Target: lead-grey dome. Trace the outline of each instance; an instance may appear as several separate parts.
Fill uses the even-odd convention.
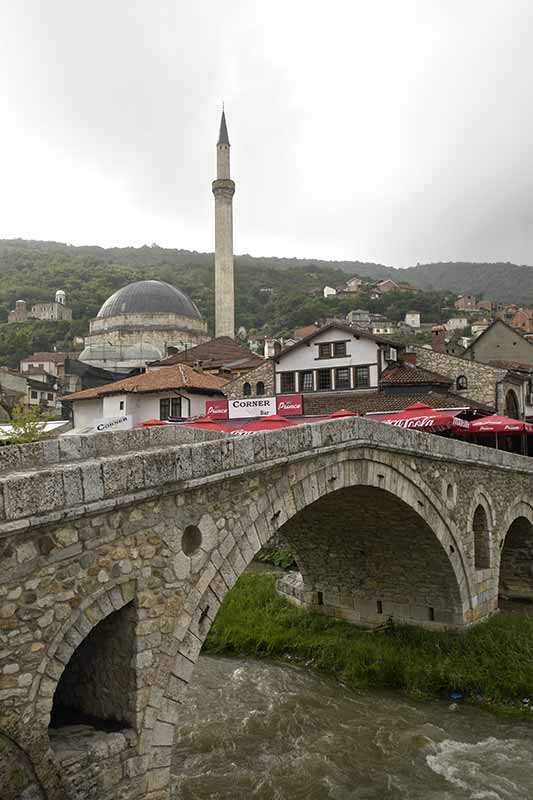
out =
[[[185,293],[165,282],[154,280],[147,280],[131,283],[118,290],[106,300],[98,312],[97,317],[112,317],[122,314],[145,313],[171,313],[201,319],[200,313],[197,307]]]

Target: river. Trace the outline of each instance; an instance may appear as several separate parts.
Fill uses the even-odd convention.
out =
[[[354,692],[333,680],[305,668],[271,662],[201,656],[183,707],[174,762],[174,796],[188,800],[326,800],[526,800],[533,797],[533,723],[498,717],[472,707],[435,702],[428,703],[414,702],[394,692]]]

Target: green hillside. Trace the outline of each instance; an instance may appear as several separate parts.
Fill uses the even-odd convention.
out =
[[[237,326],[243,326],[249,331],[280,335],[289,333],[293,328],[322,318],[345,314],[355,306],[368,308],[397,320],[409,309],[421,310],[423,322],[441,321],[447,318],[453,294],[470,291],[488,298],[533,305],[533,268],[508,264],[430,264],[401,270],[372,263],[279,258],[257,258],[243,254],[237,257],[235,282]],[[0,240],[0,363],[14,366],[19,358],[34,350],[57,346],[64,347],[72,335],[85,333],[89,321],[112,292],[129,282],[149,278],[164,280],[181,288],[192,297],[211,324],[214,318],[214,275],[212,254],[161,248],[155,245],[138,248],[102,248],[94,246],[75,247],[61,243],[19,240]],[[345,281],[348,273],[375,280],[389,276],[423,289],[424,293],[402,293],[374,301],[366,296],[355,299],[322,299],[323,285],[337,286]],[[18,298],[29,302],[50,301],[58,288],[64,289],[75,319],[74,324],[37,322],[15,325],[1,324]]]

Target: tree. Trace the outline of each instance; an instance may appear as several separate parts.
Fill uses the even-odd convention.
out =
[[[12,431],[9,435],[8,440],[8,444],[23,444],[38,441],[44,432],[45,422],[40,419],[39,409],[30,407],[23,408],[19,405],[15,405],[12,411],[11,420]]]

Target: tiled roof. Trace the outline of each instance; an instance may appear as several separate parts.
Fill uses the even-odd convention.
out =
[[[419,367],[403,365],[388,368],[382,373],[381,380],[381,384],[386,385],[405,385],[430,384],[448,386],[454,383],[452,379],[437,373]]]
[[[300,339],[295,343],[282,349],[276,356],[276,360],[291,351],[305,344],[319,334],[334,328],[339,329],[354,336],[359,336],[366,339],[372,340],[378,343],[399,347],[401,347],[400,343],[395,342],[389,338],[385,338],[372,334],[365,328],[359,327],[355,325],[351,325],[346,322],[342,321],[333,320],[307,336]]]
[[[434,408],[442,409],[451,408],[475,408],[489,411],[493,409],[469,399],[449,392],[421,392],[409,394],[386,394],[382,392],[358,393],[333,393],[318,395],[304,394],[304,414],[328,414],[337,410],[346,409],[361,414],[373,412],[389,412],[402,410],[417,402],[426,404]]]
[[[66,352],[36,352],[20,360],[22,362],[47,361],[53,361],[58,363],[62,363],[65,359],[71,355],[70,353]]]
[[[253,353],[244,345],[227,336],[222,336],[211,340],[157,361],[152,362],[149,366],[171,366],[179,363],[194,364],[199,364],[205,369],[215,369],[224,367],[244,369],[256,367],[265,360]]]
[[[500,368],[505,369],[522,372],[529,372],[533,371],[533,364],[526,364],[519,362],[503,360],[493,360],[488,362],[492,366]]]
[[[101,386],[74,393],[63,397],[68,401],[98,398],[107,395],[126,393],[142,393],[180,389],[205,391],[209,390],[217,393],[227,381],[223,378],[200,372],[187,365],[180,364],[173,367],[166,367],[148,372]]]

